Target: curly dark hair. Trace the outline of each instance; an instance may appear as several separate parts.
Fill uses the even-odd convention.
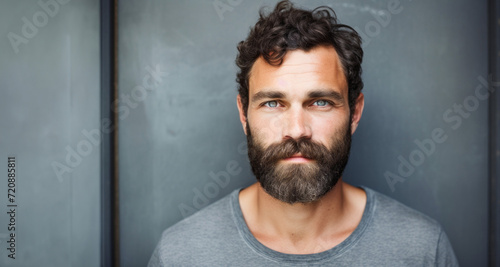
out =
[[[295,8],[290,1],[280,1],[270,14],[266,15],[263,8],[259,11],[260,17],[256,24],[251,30],[246,40],[242,41],[238,44],[238,53],[236,63],[240,70],[237,75],[238,91],[241,98],[245,116],[248,108],[249,94],[249,73],[255,61],[261,56],[271,65],[280,66],[287,51],[298,49],[308,51],[320,45],[333,46],[339,57],[348,85],[348,97],[351,116],[354,110],[355,102],[363,87],[361,75],[362,71],[361,65],[363,56],[363,51],[361,47],[361,36],[351,27],[343,24],[339,24],[334,10],[323,5],[311,11]]]

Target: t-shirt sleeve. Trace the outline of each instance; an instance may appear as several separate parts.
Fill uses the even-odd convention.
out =
[[[451,267],[459,266],[458,261],[454,253],[453,249],[445,232],[441,229],[437,247],[436,250],[436,259],[435,266],[438,267],[446,267],[453,266]]]

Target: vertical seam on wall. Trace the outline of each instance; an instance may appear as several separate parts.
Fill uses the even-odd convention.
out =
[[[117,124],[113,103],[116,96],[116,37],[115,33],[116,21],[116,0],[100,0],[100,61],[101,87],[100,112],[101,146],[100,162],[101,186],[101,194],[100,198],[101,204],[101,235],[100,239],[101,245],[100,258],[101,266],[119,266],[117,261],[119,253],[117,243],[119,237],[117,201],[117,193],[116,148]],[[112,124],[105,129],[105,120]]]

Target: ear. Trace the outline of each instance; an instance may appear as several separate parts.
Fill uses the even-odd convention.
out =
[[[243,105],[241,101],[241,97],[238,93],[237,100],[237,106],[238,108],[240,121],[242,125],[245,135],[247,135],[246,128],[247,122],[247,118],[245,115],[244,109]]]
[[[358,126],[359,122],[361,118],[364,107],[364,96],[361,92],[356,100],[354,112],[352,116],[351,125],[351,135],[354,134],[354,133]]]

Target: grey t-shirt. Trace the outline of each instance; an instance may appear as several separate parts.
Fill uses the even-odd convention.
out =
[[[238,199],[240,189],[234,191],[229,195],[180,222],[165,230],[149,262],[149,267],[164,266],[459,266],[446,234],[438,223],[423,214],[366,187],[362,187],[367,195],[367,203],[360,223],[350,236],[338,245],[328,250],[318,248],[319,253],[300,255],[280,253],[264,246],[252,235],[244,220]]]

